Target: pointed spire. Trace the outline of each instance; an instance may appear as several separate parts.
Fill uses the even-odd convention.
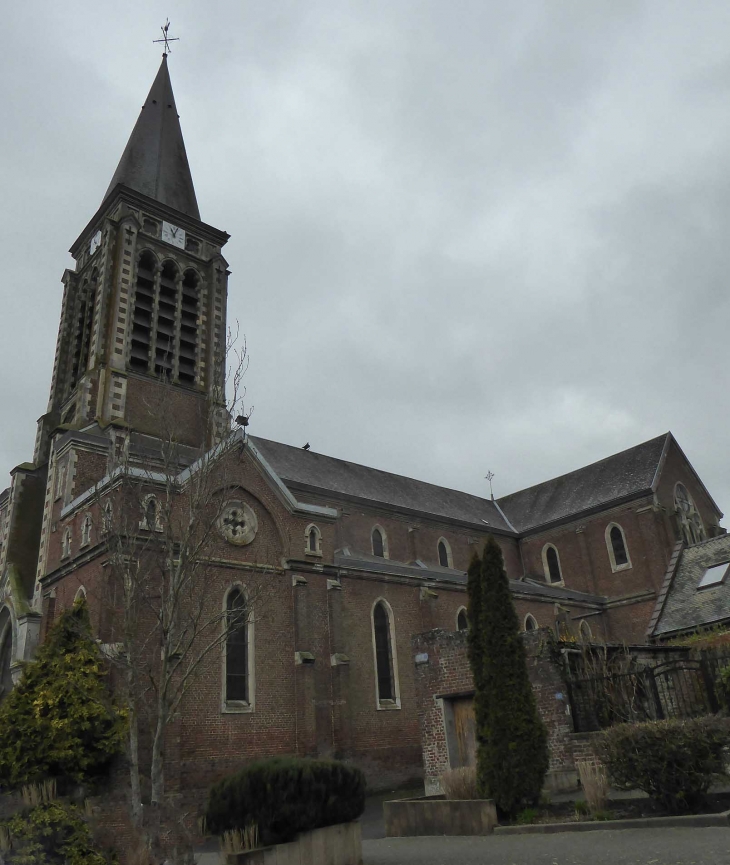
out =
[[[167,55],[165,54],[158,72],[105,196],[105,199],[117,184],[122,184],[199,220],[200,216],[167,66]]]

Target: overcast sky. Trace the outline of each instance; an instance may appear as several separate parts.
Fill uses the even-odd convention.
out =
[[[4,11],[0,64],[0,224],[4,275],[0,287],[0,472],[32,457],[36,418],[46,409],[68,249],[98,207],[159,65],[158,29],[169,14],[176,37],[169,67],[203,220],[229,232],[229,313],[247,336],[251,361],[247,381],[252,433],[483,495],[489,469],[499,496],[568,471],[671,429],[722,509],[730,509],[729,404],[730,305],[730,2],[695,0],[532,2],[485,0],[267,0],[108,2],[17,2]]]

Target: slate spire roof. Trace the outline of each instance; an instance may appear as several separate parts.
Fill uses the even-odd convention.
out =
[[[105,196],[105,199],[118,184],[122,184],[198,220],[200,216],[171,84],[167,63],[167,56],[163,55],[162,62]]]

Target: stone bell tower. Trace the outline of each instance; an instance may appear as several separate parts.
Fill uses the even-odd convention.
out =
[[[48,411],[39,421],[34,463],[38,465],[48,460],[51,433],[57,428],[84,429],[95,422],[103,428],[112,424],[153,436],[166,434],[173,423],[177,440],[197,448],[212,443],[211,408],[221,401],[224,383],[223,355],[226,336],[227,263],[220,252],[230,236],[201,221],[165,56],[99,209],[70,249],[77,265],[63,274],[64,294]]]

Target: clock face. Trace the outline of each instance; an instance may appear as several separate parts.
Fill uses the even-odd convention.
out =
[[[182,229],[163,220],[161,236],[162,240],[172,245],[182,249],[185,245],[185,231]]]
[[[89,249],[89,254],[92,256],[101,244],[102,235],[100,230],[98,230],[91,239]]]

